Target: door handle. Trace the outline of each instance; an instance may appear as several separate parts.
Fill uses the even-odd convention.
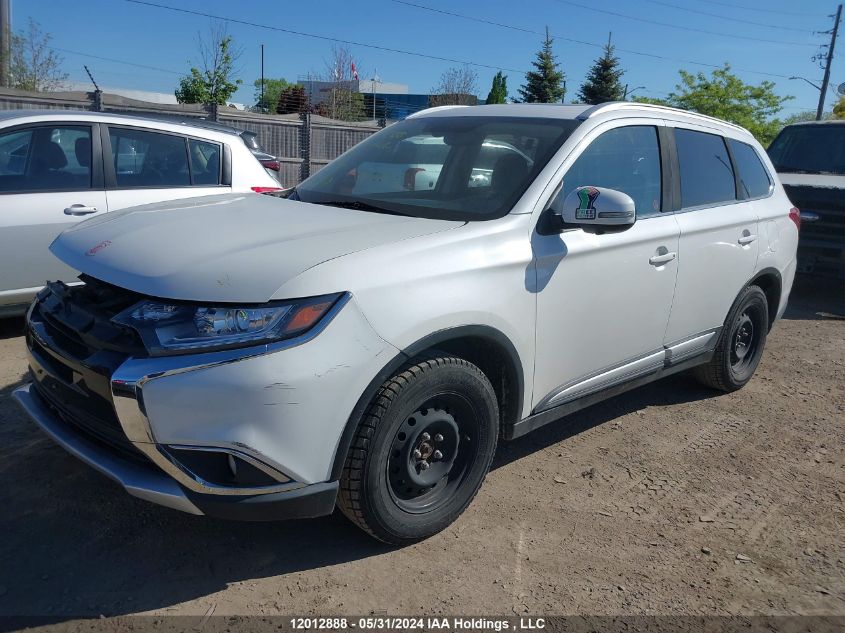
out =
[[[74,216],[78,216],[90,214],[97,212],[97,208],[80,204],[74,204],[69,207],[64,209],[64,214]]]
[[[649,260],[649,263],[654,266],[659,266],[669,262],[675,259],[677,255],[675,252],[668,252],[661,254],[652,256]]]
[[[757,239],[757,235],[751,234],[743,235],[738,239],[738,243],[743,246],[751,243]]]

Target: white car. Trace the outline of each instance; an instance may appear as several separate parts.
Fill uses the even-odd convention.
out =
[[[236,129],[223,127],[80,111],[42,110],[0,112],[0,306],[0,317],[24,312],[37,291],[49,280],[75,281],[77,273],[49,254],[48,247],[61,231],[85,219],[130,206],[161,201],[221,193],[277,190],[281,185],[264,170]]]
[[[430,536],[456,520],[480,489],[499,439],[512,439],[597,401],[675,372],[692,369],[706,385],[729,392],[749,382],[762,356],[768,331],[784,311],[793,281],[799,220],[761,147],[746,130],[719,120],[658,106],[616,102],[599,106],[501,105],[430,109],[380,131],[303,182],[286,199],[246,195],[216,196],[129,209],[80,224],[62,234],[50,249],[69,266],[83,271],[83,286],[50,283],[34,302],[26,322],[32,381],[14,395],[34,420],[60,444],[143,499],[191,513],[256,520],[325,515],[337,505],[353,522],[383,542],[406,543]],[[348,174],[393,152],[405,138],[444,138],[447,148],[435,187],[410,191],[399,182],[389,191],[350,194]],[[469,180],[485,142],[506,143],[520,151],[503,153],[483,187]]]

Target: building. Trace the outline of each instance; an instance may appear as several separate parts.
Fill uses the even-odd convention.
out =
[[[381,81],[377,79],[363,79],[334,82],[318,80],[307,77],[301,77],[297,80],[303,85],[310,104],[314,107],[331,99],[333,90],[339,89],[355,93],[360,93],[363,97],[363,114],[366,118],[394,120],[403,119],[413,113],[431,107],[431,95],[410,93],[408,85]],[[474,105],[478,98],[471,96]]]

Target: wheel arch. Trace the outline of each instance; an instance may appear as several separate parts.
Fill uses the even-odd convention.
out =
[[[501,427],[516,422],[521,415],[524,396],[524,374],[521,360],[516,348],[509,338],[498,329],[485,325],[464,325],[437,331],[408,346],[386,363],[370,382],[359,398],[347,421],[337,447],[329,480],[335,480],[340,477],[347,454],[362,416],[381,385],[405,363],[424,352],[435,349],[463,358],[479,367],[487,376],[493,386],[499,405]]]
[[[757,273],[747,284],[749,286],[755,285],[762,289],[767,298],[769,322],[767,327],[771,330],[777,315],[782,293],[782,277],[780,272],[774,268],[765,268]]]

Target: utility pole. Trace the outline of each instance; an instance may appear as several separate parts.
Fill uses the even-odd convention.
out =
[[[264,103],[264,92],[265,88],[264,69],[264,45],[262,44],[260,45],[261,55],[261,80],[260,87],[261,85],[260,98],[260,102],[263,109],[267,104]],[[269,113],[269,108],[267,108],[267,109]]]
[[[824,106],[829,84],[832,62],[834,54],[834,50],[841,18],[842,10],[842,3],[838,7],[835,17],[834,27],[831,33],[831,40],[828,51],[824,77],[821,88],[816,116],[816,120],[821,120],[823,115]]]
[[[11,62],[11,15],[10,0],[0,0],[0,87],[10,87],[11,83],[11,74],[10,70]]]

